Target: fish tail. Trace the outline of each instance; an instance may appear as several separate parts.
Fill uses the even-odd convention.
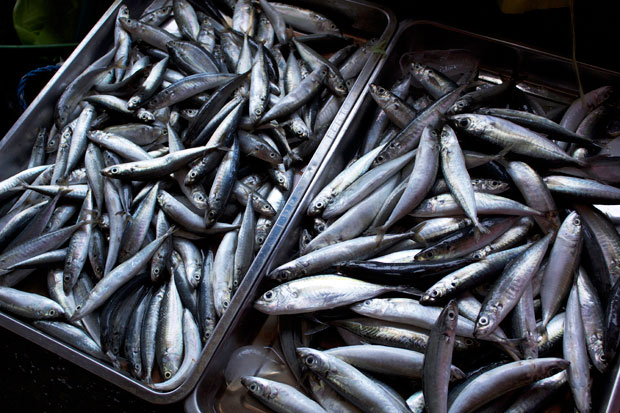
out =
[[[475,224],[474,237],[477,242],[480,238],[482,234],[487,234],[491,231],[478,222],[478,223]]]

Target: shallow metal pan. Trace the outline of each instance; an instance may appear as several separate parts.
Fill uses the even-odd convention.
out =
[[[94,374],[152,403],[163,404],[173,403],[186,397],[195,386],[202,373],[212,360],[216,350],[238,311],[245,303],[255,281],[282,234],[332,144],[341,126],[363,90],[381,55],[373,54],[366,63],[339,111],[301,177],[263,246],[234,296],[228,309],[218,324],[188,379],[178,388],[169,392],[159,392],[153,390],[124,373],[88,356],[33,328],[28,324],[16,318],[0,312],[0,325],[82,367]],[[0,172],[0,180],[22,169],[27,162],[38,127],[51,125],[54,105],[66,85],[78,75],[92,62],[109,50],[112,44],[112,34],[117,10],[123,2],[117,0],[104,15],[0,142],[0,158],[4,166]],[[338,0],[327,3],[319,0],[284,1],[285,2],[313,9],[330,17],[341,29],[345,35],[364,40],[375,38],[386,45],[397,28],[396,19],[392,12],[378,5],[361,0]],[[124,4],[128,6],[132,16],[140,14],[150,2],[125,0]]]
[[[551,105],[566,105],[573,101],[578,95],[572,60],[537,50],[526,46],[475,34],[432,22],[407,20],[401,23],[384,56],[368,81],[388,87],[401,76],[399,60],[403,54],[411,51],[445,49],[467,49],[480,59],[480,71],[485,78],[492,79],[518,72],[518,87],[527,93],[538,98]],[[291,259],[297,251],[298,239],[307,208],[314,196],[334,177],[338,174],[355,154],[367,130],[376,106],[366,87],[337,135],[333,144],[289,222],[278,241],[274,252],[260,272],[257,282],[250,286],[249,298],[256,298],[274,284],[263,276],[279,265]],[[191,412],[218,412],[218,399],[225,388],[224,371],[231,354],[241,346],[264,341],[257,338],[257,333],[271,319],[253,308],[253,299],[246,301],[234,319],[214,357],[194,391],[185,401],[185,410]],[[607,84],[620,84],[620,73],[582,64],[578,64],[585,91]],[[616,396],[620,391],[620,377],[610,387],[611,396],[604,396],[599,400],[607,400],[601,411],[618,411],[620,402]],[[610,379],[616,379],[615,373]]]

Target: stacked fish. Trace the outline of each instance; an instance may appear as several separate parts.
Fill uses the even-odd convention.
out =
[[[54,124],[37,134],[28,168],[0,183],[0,197],[5,203],[0,221],[0,309],[34,321],[36,327],[94,357],[108,361],[158,390],[173,390],[187,378],[206,343],[291,193],[295,178],[310,159],[343,102],[348,90],[372,52],[373,42],[360,46],[351,43],[328,18],[309,10],[283,4],[238,0],[230,17],[209,2],[154,1],[141,16],[130,17],[127,6],[120,6],[114,30],[114,47],[71,82],[56,103]],[[49,297],[25,291],[29,287],[21,281],[41,266],[48,269]],[[330,60],[309,46],[328,38],[332,46]]]
[[[472,65],[452,78],[443,73],[443,66],[417,61],[409,63],[404,77],[388,89],[371,83],[368,90],[378,105],[369,130],[354,159],[314,197],[307,208],[307,218],[299,239],[299,256],[267,274],[276,284],[253,303],[257,310],[280,317],[280,344],[285,361],[298,383],[297,388],[253,374],[240,379],[250,392],[275,411],[465,412],[480,411],[540,411],[550,402],[564,402],[569,388],[575,408],[582,412],[592,411],[592,382],[605,382],[618,348],[620,313],[620,237],[611,219],[592,204],[620,204],[617,172],[605,172],[608,164],[620,165],[608,152],[613,133],[605,134],[603,108],[611,105],[612,88],[607,86],[592,91],[565,107],[559,123],[515,87],[510,78],[493,85],[477,80],[477,65]]]

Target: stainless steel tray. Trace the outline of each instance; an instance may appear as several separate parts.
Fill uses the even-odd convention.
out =
[[[460,30],[432,22],[407,20],[399,24],[398,30],[369,80],[384,86],[392,85],[401,75],[399,60],[404,53],[422,50],[453,49],[467,49],[480,59],[481,74],[491,79],[501,74],[508,75],[517,67],[519,76],[518,87],[551,105],[569,104],[578,96],[572,61],[568,59],[533,49],[529,47]],[[376,106],[366,87],[339,131],[334,142],[320,167],[277,242],[274,253],[267,261],[253,285],[248,285],[250,298],[256,298],[274,284],[263,276],[271,270],[288,260],[297,252],[298,238],[307,208],[314,196],[334,177],[338,174],[355,154],[368,127]],[[240,347],[255,342],[258,332],[269,318],[253,308],[253,299],[249,299],[242,305],[232,322],[213,358],[193,393],[185,400],[185,409],[189,412],[217,412],[217,399],[224,388],[224,370],[232,353]],[[620,84],[620,73],[610,71],[579,63],[584,90],[589,90],[605,84]],[[610,400],[609,405],[602,406],[603,411],[619,411],[620,400],[614,400],[620,388],[613,382],[608,392],[613,392],[613,397],[606,396],[604,400]]]
[[[333,143],[338,131],[363,90],[381,55],[373,54],[368,60],[300,179],[279,216],[263,246],[233,298],[229,307],[216,327],[210,339],[206,344],[197,363],[188,379],[178,388],[169,392],[155,391],[112,367],[88,356],[33,328],[28,324],[0,311],[0,325],[82,367],[94,374],[152,403],[163,404],[173,403],[186,397],[195,386],[201,374],[210,363],[221,341],[238,312],[247,301],[248,294],[254,292],[251,288],[281,237],[283,229],[288,226],[289,221]],[[4,163],[0,175],[1,180],[22,169],[27,162],[38,127],[51,125],[54,105],[65,86],[97,58],[111,48],[115,16],[121,3],[128,5],[131,16],[141,13],[150,2],[135,0],[117,0],[104,15],[0,142],[0,158]],[[346,34],[359,39],[377,38],[386,45],[396,30],[396,19],[392,12],[378,5],[361,0],[338,0],[327,3],[319,0],[283,1],[313,9],[330,17]]]

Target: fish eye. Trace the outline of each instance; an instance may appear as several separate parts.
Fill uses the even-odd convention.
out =
[[[254,111],[255,114],[258,115],[262,114],[262,110],[260,108],[256,108]]]
[[[461,127],[466,128],[470,125],[470,120],[467,118],[463,118],[458,121],[458,122]]]
[[[53,315],[54,317],[56,313],[55,310],[51,309],[50,311],[49,309],[48,315],[53,317]]]
[[[228,308],[229,304],[230,304],[228,300],[224,300],[222,303],[223,308],[226,309]]]
[[[435,289],[430,292],[430,296],[433,298],[437,298],[439,295],[439,291]]]
[[[380,162],[383,162],[384,161],[384,157],[382,155],[378,155],[380,156],[377,156],[376,160]]]
[[[364,303],[364,305],[368,305],[367,306],[371,305],[372,301],[370,300],[365,300]]]
[[[447,315],[447,316],[449,320],[453,320],[456,316],[454,312],[453,311],[449,311]]]
[[[308,365],[312,365],[316,363],[316,358],[314,356],[310,355],[305,358],[305,363]]]
[[[478,319],[478,324],[482,326],[484,326],[488,325],[489,321],[488,318],[483,316],[484,317],[480,317],[479,321]]]
[[[600,361],[602,362],[606,362],[607,360],[604,354],[601,354],[599,357]]]
[[[164,377],[167,379],[170,379],[172,375],[171,372],[167,371],[164,373]]]
[[[265,293],[264,292],[263,298],[267,301],[271,301],[275,296],[274,292],[271,290],[270,290]]]
[[[461,108],[465,107],[465,102],[463,101],[458,101],[457,104],[458,107]]]
[[[194,178],[196,177],[197,173],[194,171],[193,170],[190,174],[191,177]]]
[[[156,267],[155,269],[154,267],[152,271],[154,275],[158,275],[160,271],[159,268]]]
[[[425,253],[426,257],[431,258],[434,256],[434,252],[432,251],[428,251]]]
[[[213,219],[215,217],[215,213],[212,209],[208,214],[209,218]]]
[[[259,391],[258,390],[258,385],[256,383],[252,383],[249,387],[249,390],[253,392]]]
[[[576,225],[581,225],[581,220],[579,218],[575,218],[573,222],[575,226]]]
[[[491,186],[495,187],[500,186],[500,182],[494,180],[492,181],[491,182]]]
[[[337,29],[337,26],[335,24],[331,24],[330,27],[332,29]]]
[[[263,237],[258,237],[257,240],[258,243],[261,244],[265,241],[264,240]]]
[[[275,158],[276,156],[276,154],[274,152],[270,152],[272,153],[269,153],[269,157],[271,158]]]
[[[474,341],[472,339],[468,338],[465,339],[465,344],[468,346],[470,346],[474,344]]]
[[[323,208],[324,204],[323,206],[323,202],[320,201],[316,203],[316,207],[319,208]]]
[[[119,169],[115,167],[111,169],[110,172],[114,174],[117,174],[119,171]]]

